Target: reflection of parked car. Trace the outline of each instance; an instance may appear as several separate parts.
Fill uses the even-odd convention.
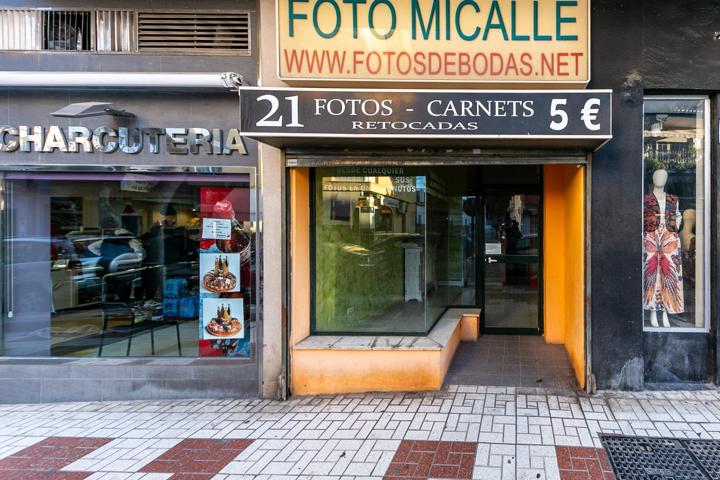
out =
[[[54,311],[79,307],[99,303],[102,285],[102,277],[107,274],[141,267],[144,255],[140,242],[133,236],[91,237],[74,236],[70,238],[26,237],[9,238],[5,240],[5,278],[11,283],[13,308],[19,308],[23,311],[46,311],[48,307]],[[47,298],[51,305],[45,304],[42,298]]]
[[[56,310],[71,308],[97,303],[100,301],[102,286],[102,277],[107,274],[119,272],[141,267],[144,256],[144,252],[139,241],[134,236],[119,236],[93,237],[70,236],[64,245],[68,247],[66,252],[59,253],[53,264],[53,270],[57,267],[64,267],[65,272],[70,271],[69,279],[69,290],[62,292],[62,286],[68,283],[53,283],[53,303]]]

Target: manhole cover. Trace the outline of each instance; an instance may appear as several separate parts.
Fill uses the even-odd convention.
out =
[[[684,440],[683,442],[694,457],[712,480],[720,480],[720,440]]]
[[[634,437],[602,435],[601,440],[608,454],[612,466],[618,480],[720,480],[720,441],[710,440],[690,440],[644,437]]]

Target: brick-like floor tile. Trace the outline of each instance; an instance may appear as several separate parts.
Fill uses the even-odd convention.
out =
[[[170,480],[209,480],[218,473],[253,442],[252,440],[195,439],[186,439],[181,442],[141,469],[140,472],[157,473],[174,473]]]
[[[46,480],[82,480],[90,476],[93,472],[60,472],[61,469],[110,442],[113,439],[97,438],[50,437],[0,460],[0,478],[6,479],[27,480],[41,479]]]
[[[615,480],[606,452],[602,449],[598,448],[580,447],[567,447],[557,446],[556,451],[561,480]]]
[[[476,444],[467,442],[421,441],[403,440],[395,454],[385,476],[385,480],[416,480],[432,478],[459,479],[468,479],[472,478],[476,452]]]

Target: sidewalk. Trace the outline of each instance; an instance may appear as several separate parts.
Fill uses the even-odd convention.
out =
[[[0,405],[0,480],[52,479],[57,480],[103,479],[186,480],[378,478],[451,478],[552,480],[557,479],[613,479],[597,433],[611,433],[642,436],[720,439],[720,391],[618,393],[604,392],[592,397],[572,394],[560,395],[542,390],[464,386],[451,386],[446,392],[351,395],[293,398],[285,402],[259,400],[161,401],[27,405]]]

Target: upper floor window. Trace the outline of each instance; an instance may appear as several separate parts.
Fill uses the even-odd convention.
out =
[[[250,55],[250,12],[198,12],[182,10],[174,11],[80,10],[0,9],[0,50],[27,51],[25,50],[116,52],[126,53],[145,52],[192,54]]]

